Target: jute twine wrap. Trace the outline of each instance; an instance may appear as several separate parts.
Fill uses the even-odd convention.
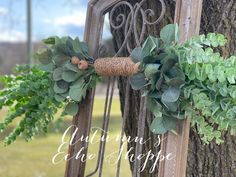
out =
[[[132,58],[124,57],[115,57],[111,58],[99,58],[95,60],[94,66],[96,73],[102,76],[129,76],[139,72],[139,67],[140,63],[135,63],[130,59]]]

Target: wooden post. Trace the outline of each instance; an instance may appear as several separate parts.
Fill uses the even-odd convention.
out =
[[[190,122],[187,118],[187,120],[179,121],[177,127],[177,131],[178,135],[172,134],[174,133],[169,132],[162,136],[162,140],[161,150],[163,155],[172,154],[175,158],[171,160],[165,160],[160,162],[159,167],[159,172],[158,177],[185,177],[186,175],[187,158],[189,137]],[[180,32],[180,43],[186,40],[190,37],[199,34],[201,17],[202,5],[202,0],[176,0],[175,23],[179,24]]]
[[[84,40],[88,43],[90,56],[97,57],[98,53],[100,34],[102,30],[102,21],[103,21],[99,15],[95,16],[93,12],[93,2],[90,2],[88,5],[86,25],[85,24],[85,29]],[[80,103],[79,108],[80,106],[79,111],[77,115],[73,118],[72,125],[73,125],[78,128],[78,132],[76,134],[75,139],[79,139],[82,137],[88,137],[90,132],[91,126],[94,95],[95,90],[90,90],[87,94],[86,98]],[[69,146],[68,152],[70,160],[67,161],[65,173],[65,177],[84,177],[85,173],[86,161],[82,161],[79,157],[79,159],[71,158],[82,149],[84,150],[80,154],[84,155],[84,158],[87,158],[88,142],[83,141],[79,141],[74,144]],[[72,132],[73,134],[73,129]]]
[[[89,91],[89,92],[86,97],[87,98],[83,100],[79,106],[80,107],[80,111],[78,113],[73,119],[72,125],[74,125],[73,129],[72,130],[72,135],[77,127],[79,129],[78,130],[75,135],[74,139],[73,144],[69,146],[68,152],[70,160],[67,161],[65,173],[65,177],[83,177],[85,172],[86,161],[82,161],[81,157],[77,159],[75,157],[77,153],[81,150],[82,150],[80,154],[85,156],[82,158],[86,158],[88,147],[88,142],[84,141],[78,141],[81,137],[85,137],[89,136],[91,123],[91,117],[93,106],[94,91]]]

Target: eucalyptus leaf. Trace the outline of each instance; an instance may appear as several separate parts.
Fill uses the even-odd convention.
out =
[[[236,90],[235,90],[231,92],[230,91],[230,96],[234,99],[236,100]]]
[[[83,84],[70,87],[69,95],[71,99],[77,102],[80,102],[86,95],[86,89],[87,91],[86,85],[84,82]]]
[[[147,94],[148,97],[153,98],[160,99],[162,94],[160,93],[162,92],[159,92],[155,90],[156,91],[151,92]]]
[[[173,43],[174,42],[178,42],[179,34],[179,32],[177,24],[168,24],[170,25],[166,25],[165,28],[164,26],[160,32],[160,37],[164,42],[167,45],[169,45]]]
[[[150,128],[153,133],[158,134],[163,134],[167,132],[168,131],[175,129],[177,124],[177,119],[166,116],[162,116],[164,117],[156,117],[153,121]]]
[[[75,39],[75,40],[72,41],[72,45],[75,52],[76,53],[75,56],[77,56],[81,59],[84,59],[89,58],[88,51],[88,47],[86,43],[85,42],[81,42],[77,36]]]
[[[57,54],[66,56],[70,57],[74,56],[72,54],[74,53],[71,42],[70,43],[70,39],[69,41],[67,37],[65,40],[65,43],[58,44],[55,48],[55,50],[57,53]]]
[[[58,81],[62,79],[63,68],[61,67],[56,68],[53,72],[53,79],[54,81]]]
[[[44,44],[54,45],[55,43],[55,38],[57,37],[50,37],[46,39],[43,39]]]
[[[172,112],[176,112],[178,110],[178,106],[177,102],[166,102],[162,100],[162,102],[168,110],[168,111]]]
[[[37,53],[35,54],[35,58],[37,58],[41,64],[46,65],[50,64],[52,61],[52,54],[51,50],[47,49],[45,49],[39,53]]]
[[[62,37],[55,37],[55,46],[57,46],[62,44],[66,44],[66,42],[68,38],[68,36],[64,36]]]
[[[169,87],[162,95],[162,99],[161,97],[162,102],[171,102],[171,103],[175,102],[179,99],[181,91],[179,87]]]
[[[60,94],[56,94],[55,97],[55,98],[58,102],[62,102],[65,101],[65,97],[61,96]]]
[[[88,47],[87,43],[85,42],[81,42],[80,45],[81,43],[81,48],[83,52],[84,53],[88,53],[89,48]]]
[[[67,114],[74,116],[78,113],[79,107],[78,108],[78,103],[68,103],[65,108],[64,112]]]
[[[159,61],[160,61],[166,58],[167,56],[168,58],[168,53],[164,52],[162,53],[161,53],[156,56],[156,60]]]
[[[185,81],[178,77],[171,79],[166,83],[170,86],[177,87],[179,87],[184,84],[185,84]]]
[[[82,53],[82,48],[81,43],[78,37],[76,37],[76,38],[72,43],[73,48],[75,51],[76,52]]]
[[[82,87],[80,86],[85,85],[85,81],[83,77],[82,77],[80,78],[79,78],[71,84],[71,87]]]
[[[163,123],[166,129],[169,130],[175,130],[177,125],[177,121],[179,121],[175,118],[173,118],[169,116],[163,116],[163,122],[165,123]]]
[[[161,117],[156,117],[152,122],[150,129],[153,133],[158,134],[163,134],[167,132],[168,131],[165,127],[163,123],[163,118]]]
[[[228,95],[228,90],[226,86],[222,86],[219,90],[220,94],[225,97]]]
[[[70,62],[67,62],[63,67],[63,69],[72,71],[76,72],[80,72],[79,71],[78,67]]]
[[[159,70],[160,64],[147,64],[145,67],[145,71],[144,72],[147,78],[149,78],[153,76],[153,74],[157,73]]]
[[[60,80],[56,82],[57,86],[62,89],[68,89],[69,87],[69,83],[63,80]]]
[[[234,68],[230,68],[225,71],[226,72],[225,76],[226,74],[227,79],[230,84],[235,84],[236,82],[236,72]]]
[[[152,112],[155,117],[162,116],[162,112],[161,111],[162,107],[155,98],[148,97],[147,100],[147,109]]]
[[[151,84],[150,85],[152,86],[150,86],[150,90],[152,91],[156,89],[156,83],[158,82],[159,76],[158,78],[157,74],[153,74],[152,77],[151,76],[147,85]]]
[[[135,48],[132,52],[130,56],[133,62],[138,63],[136,62],[141,62],[143,59],[142,48],[140,47],[136,47],[138,48]]]
[[[67,88],[60,88],[57,83],[55,83],[53,88],[54,92],[59,94],[64,93],[69,89]]]
[[[66,54],[65,52],[66,55],[71,57],[74,56],[75,56],[76,52],[74,51],[72,43],[73,41],[73,39],[69,37],[68,38],[66,42]]]
[[[83,92],[82,88],[78,87],[72,87],[71,89],[70,87],[69,96],[72,100],[73,100],[77,102],[80,102],[82,99],[82,93],[83,95],[82,91]]]
[[[65,98],[68,98],[69,96],[69,90],[66,92],[59,95],[63,97]]]
[[[78,73],[74,72],[75,71],[64,70],[62,74],[62,79],[68,82],[72,82],[76,80],[79,76]]]
[[[159,62],[156,60],[158,60],[156,56],[147,56],[143,58],[142,63],[145,64],[149,64]]]
[[[146,81],[145,76],[143,73],[136,73],[138,74],[134,74],[130,79],[130,82],[133,89],[135,90],[139,90],[143,88],[147,83],[147,79]]]
[[[154,50],[155,49],[157,48],[159,43],[157,38],[153,37],[154,36],[149,36],[146,40],[143,45],[142,52],[143,58],[150,55]]]
[[[66,62],[70,60],[70,57],[63,54],[57,54],[55,55],[54,55],[52,59],[53,59],[53,60],[57,66],[63,66]]]
[[[168,70],[166,74],[171,78],[179,78],[183,80],[185,80],[185,72],[184,74],[183,70],[180,69],[178,65],[173,66],[170,70]]]
[[[172,58],[168,58],[170,57],[166,58],[163,62],[163,66],[162,64],[161,71],[162,73],[166,73],[168,71],[173,67],[175,67],[173,66],[177,63],[176,59]]]
[[[164,78],[163,74],[161,74],[156,84],[156,89],[159,90],[160,90],[162,85],[163,85],[164,79]]]
[[[195,67],[194,65],[190,65],[189,68],[189,72],[188,76],[189,80],[194,80],[196,78]]]
[[[169,45],[165,47],[164,51],[168,54],[169,58],[178,58],[179,54],[179,50],[175,48],[177,47],[170,45]]]

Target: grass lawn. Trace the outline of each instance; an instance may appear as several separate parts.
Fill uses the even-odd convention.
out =
[[[3,147],[3,143],[1,141],[0,150],[1,153],[0,158],[0,177],[63,177],[65,168],[65,161],[58,164],[52,164],[52,157],[56,154],[58,146],[60,145],[61,138],[64,131],[70,124],[71,118],[66,118],[63,126],[61,130],[57,133],[50,131],[50,133],[44,136],[40,136],[36,137],[33,141],[27,143],[19,137],[15,143],[7,147]],[[102,176],[107,177],[114,177],[116,170],[116,165],[110,164],[110,158],[118,149],[119,143],[115,141],[108,141],[106,148],[105,158],[103,174]],[[119,135],[121,127],[121,119],[119,103],[119,99],[115,97],[113,104],[109,130],[109,135],[111,138]],[[97,97],[95,101],[94,110],[94,117],[92,127],[100,127],[102,122],[102,118],[104,102],[104,98]],[[131,176],[128,161],[122,158],[121,169],[120,177],[127,177]],[[91,172],[95,168],[96,162],[96,158],[95,159],[87,161],[87,173]],[[96,144],[89,146],[89,154],[96,154],[97,158],[97,153],[99,145],[97,142]],[[5,113],[3,110],[0,114],[0,119],[3,119]],[[99,141],[99,134],[95,136],[95,140]],[[67,147],[62,149],[67,153]],[[5,134],[1,134],[1,140],[4,135]],[[126,153],[126,145],[124,148]],[[111,162],[115,162],[114,160]]]

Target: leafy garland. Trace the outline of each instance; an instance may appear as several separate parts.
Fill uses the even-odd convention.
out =
[[[35,55],[35,58],[38,59],[41,64],[40,68],[49,74],[51,79],[53,83],[53,90],[55,94],[55,99],[59,102],[64,102],[68,104],[65,108],[65,113],[72,115],[76,115],[78,111],[78,104],[86,95],[88,89],[95,87],[97,82],[100,80],[100,76],[97,75],[92,65],[88,66],[86,70],[83,69],[84,65],[87,65],[87,63],[93,64],[94,61],[95,60],[88,55],[88,48],[86,43],[82,42],[77,38],[73,40],[72,38],[68,37],[64,37],[60,38],[56,37],[51,37],[43,41],[47,44],[47,48],[43,51]]]
[[[78,110],[78,104],[86,95],[87,90],[95,86],[100,77],[96,74],[93,67],[89,66],[87,70],[83,70],[83,64],[85,60],[91,63],[94,62],[92,58],[88,56],[88,50],[87,46],[84,42],[80,42],[78,38],[74,39],[74,40],[69,37],[57,38],[59,37],[51,37],[43,41],[48,46],[42,51],[35,54],[35,58],[42,64],[30,68],[27,66],[18,66],[16,69],[16,76],[12,75],[8,76],[2,76],[0,80],[6,87],[0,91],[0,110],[4,107],[8,107],[9,111],[4,121],[0,125],[0,131],[2,132],[11,123],[16,119],[21,117],[19,123],[9,135],[5,139],[5,144],[10,144],[16,140],[16,137],[22,134],[27,141],[40,132],[47,132],[48,125],[52,120],[58,109],[65,107],[62,115],[68,114],[73,115],[77,114]],[[75,66],[76,62],[78,66]]]
[[[160,33],[160,38],[148,37],[142,48],[141,47],[134,49],[131,55],[134,62],[141,62],[141,72],[135,75],[131,79],[132,88],[137,90],[144,89],[144,96],[147,96],[147,108],[153,113],[154,117],[151,127],[151,131],[158,134],[163,134],[170,130],[174,132],[178,119],[190,118],[192,125],[197,125],[198,132],[205,143],[208,143],[215,138],[217,143],[221,143],[221,132],[225,130],[230,130],[233,135],[236,131],[236,57],[224,58],[218,52],[214,52],[213,48],[224,46],[227,41],[222,34],[218,34],[210,33],[206,36],[202,35],[192,38],[182,44],[178,44],[179,34],[177,25],[171,24],[164,27]]]
[[[52,82],[48,74],[40,70],[36,67],[30,68],[26,66],[18,66],[16,69],[16,76],[13,75],[1,77],[1,82],[5,83],[6,88],[0,91],[0,110],[4,106],[9,108],[8,114],[5,118],[4,122],[0,123],[0,131],[2,132],[11,123],[17,118],[23,117],[19,122],[19,123],[9,135],[5,139],[5,144],[9,145],[10,144],[15,141],[17,136],[21,135],[22,133],[27,141],[31,139],[36,134],[40,132],[47,132],[47,126],[52,120],[58,109],[62,107],[62,103],[55,100],[54,96],[54,92],[52,88],[51,89]]]
[[[178,42],[179,36],[178,25],[171,24],[164,27],[161,31],[159,38],[149,36],[143,45],[133,50],[131,57],[135,63],[139,62],[141,71],[130,78],[131,84],[134,90],[143,90],[143,96],[147,96],[147,108],[153,113],[154,117],[151,127],[151,131],[158,134],[162,134],[171,131],[175,132],[176,123],[180,119],[190,118],[192,125],[196,125],[203,141],[207,143],[215,139],[217,143],[222,143],[221,136],[221,132],[225,130],[230,130],[233,135],[236,131],[236,57],[224,58],[218,53],[214,51],[214,48],[226,45],[226,38],[220,34],[209,33],[207,36],[203,35],[192,38],[185,42],[180,44]],[[30,140],[36,134],[42,131],[46,132],[48,124],[53,120],[53,115],[66,104],[63,114],[75,115],[78,111],[78,104],[86,95],[88,89],[93,88],[100,79],[93,67],[94,59],[88,55],[88,46],[77,38],[73,39],[69,37],[57,38],[59,37],[50,37],[44,41],[46,48],[34,56],[42,63],[31,68],[24,66],[18,66],[16,70],[16,76],[2,76],[0,79],[5,85],[4,89],[0,91],[0,108],[9,107],[9,114],[0,125],[1,133],[12,121],[21,116],[19,123],[10,134],[5,139],[5,144],[11,144],[20,134],[24,135],[26,140]]]

